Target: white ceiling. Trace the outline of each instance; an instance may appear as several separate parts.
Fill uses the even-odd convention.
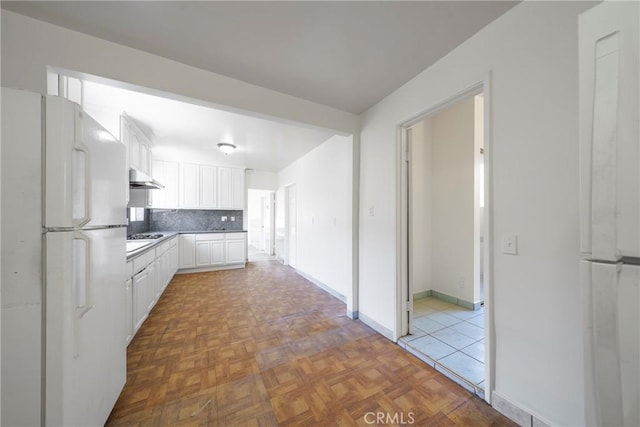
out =
[[[68,1],[2,1],[2,8],[181,62],[193,66],[356,114],[363,112],[422,71],[517,3],[508,1],[292,1],[273,2],[217,1]]]
[[[509,1],[268,1],[67,1],[1,1],[2,8],[250,83],[356,114],[363,112],[429,66],[517,3]],[[155,152],[164,156],[206,156],[208,161],[247,167],[258,170],[277,172],[329,138],[331,132],[269,121],[95,83],[87,82],[85,89],[87,108],[96,111],[109,111],[108,115],[125,111],[153,137]],[[225,157],[214,146],[226,138],[238,145],[237,152]]]
[[[84,80],[83,101],[85,109],[113,133],[118,134],[118,116],[125,111],[153,141],[155,157],[192,161],[201,160],[214,163],[247,167],[255,170],[278,172],[332,136],[331,132],[301,127],[224,111],[92,82]],[[227,157],[218,150],[217,142],[232,142],[239,148]]]

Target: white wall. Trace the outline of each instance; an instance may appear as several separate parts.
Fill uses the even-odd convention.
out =
[[[352,171],[352,137],[334,136],[277,174],[280,189],[290,184],[296,184],[297,194],[297,240],[296,269],[345,297],[351,293],[352,270],[352,191],[351,187]],[[276,211],[282,206],[278,204]]]
[[[433,133],[432,150],[432,200],[431,204],[432,238],[432,289],[453,297],[469,302],[475,302],[473,293],[474,277],[474,182],[474,99],[472,97],[460,101],[431,117]]]
[[[278,187],[278,177],[277,173],[261,171],[254,170],[254,171],[246,174],[247,182],[247,188],[250,189],[261,190],[276,191]]]
[[[175,94],[178,99],[200,101],[226,110],[244,113],[252,112],[259,117],[284,119],[348,133],[358,130],[358,116],[322,105],[213,73],[164,58],[59,27],[17,14],[2,9],[1,17],[2,86],[31,90],[40,93],[47,93],[47,66],[84,73],[154,90],[156,94]]]
[[[431,224],[432,208],[432,127],[430,119],[425,119],[411,127],[409,140],[411,155],[410,222],[409,238],[410,242],[409,260],[412,289],[414,294],[434,289],[432,283],[432,228]]]
[[[384,327],[397,332],[396,260],[396,130],[398,125],[483,80],[492,70],[492,141],[487,141],[487,151],[493,160],[493,239],[498,243],[504,233],[516,233],[519,238],[519,256],[502,255],[499,246],[494,249],[493,299],[489,301],[495,314],[495,391],[513,403],[553,425],[582,425],[584,421],[582,333],[579,308],[580,294],[578,268],[578,145],[576,124],[578,111],[577,68],[577,16],[590,5],[574,2],[522,2],[364,114],[361,121],[360,243],[359,248],[360,312]]]

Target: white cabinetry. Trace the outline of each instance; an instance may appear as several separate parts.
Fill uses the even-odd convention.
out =
[[[179,162],[153,160],[152,163],[152,177],[165,186],[163,189],[148,190],[151,202],[149,204],[155,208],[176,209],[180,207],[179,198]]]
[[[134,329],[133,333],[138,330],[148,315],[147,295],[149,286],[150,277],[149,270],[146,269],[136,274],[133,278],[133,309]]]
[[[143,133],[127,115],[123,114],[120,118],[120,138],[122,142],[127,148],[128,159],[129,167],[138,169],[151,176],[151,142],[147,136]]]
[[[200,167],[196,164],[183,163],[181,166],[182,173],[181,186],[181,207],[186,208],[200,208]]]
[[[217,174],[217,167],[213,166],[200,165],[199,172],[200,170],[200,208],[208,208],[213,209],[218,208]]]
[[[128,264],[132,278],[125,283],[125,290],[129,290],[131,296],[126,304],[128,324],[127,343],[131,340],[163,293],[178,267],[178,240],[177,236],[167,240],[148,251],[134,258]]]
[[[246,237],[244,233],[237,233],[231,234],[230,232],[227,236],[225,243],[225,249],[226,257],[225,261],[227,265],[228,264],[245,263],[246,259]]]
[[[208,233],[204,234],[199,234],[195,235],[196,255],[196,267],[210,266],[223,265],[225,262],[225,237],[224,233]]]
[[[244,207],[245,174],[243,169],[223,167],[218,167],[218,191],[219,201],[218,205],[220,209],[225,209],[242,210]]]
[[[230,268],[243,268],[246,262],[246,234],[241,232],[235,233],[214,233],[186,234],[180,235],[180,268],[182,272],[201,271]]]
[[[195,235],[191,234],[181,234],[179,237],[179,269],[189,268],[193,268],[196,266],[195,249]]]

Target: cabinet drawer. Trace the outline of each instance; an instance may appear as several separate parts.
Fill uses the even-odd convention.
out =
[[[196,234],[195,237],[196,241],[205,241],[220,240],[224,240],[225,233],[205,233],[203,234]]]
[[[137,257],[133,261],[133,272],[134,274],[142,270],[155,260],[155,249],[153,249]]]
[[[134,274],[134,269],[133,260],[131,260],[126,263],[126,274],[128,278],[131,278]]]

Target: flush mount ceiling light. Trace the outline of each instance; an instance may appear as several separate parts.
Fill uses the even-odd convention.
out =
[[[236,148],[234,144],[223,142],[217,144],[218,148],[226,155],[227,155],[233,152]]]

